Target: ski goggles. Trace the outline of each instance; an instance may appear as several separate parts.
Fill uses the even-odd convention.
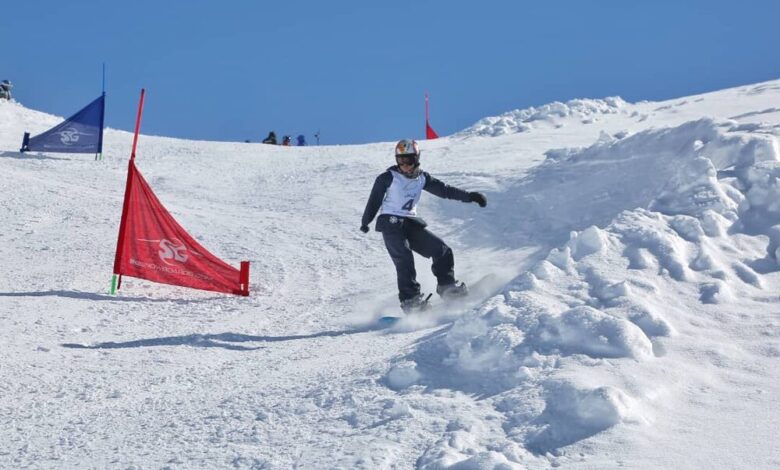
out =
[[[402,155],[396,156],[396,161],[398,165],[409,165],[413,166],[416,164],[417,156],[412,154],[410,155]]]

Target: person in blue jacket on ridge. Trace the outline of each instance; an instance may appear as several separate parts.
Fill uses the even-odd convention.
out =
[[[402,310],[406,313],[423,310],[429,305],[420,290],[420,285],[416,280],[413,252],[432,259],[432,270],[437,280],[437,292],[443,299],[465,296],[469,290],[463,282],[456,280],[454,273],[454,257],[451,249],[442,240],[427,229],[427,223],[417,215],[417,207],[423,190],[442,198],[476,203],[483,207],[487,206],[487,198],[480,192],[470,192],[445,184],[420,168],[420,151],[416,141],[405,139],[398,142],[395,147],[396,164],[377,176],[363,214],[360,230],[366,234],[369,230],[369,225],[377,214],[376,230],[382,234],[386,248],[396,268],[399,296]]]

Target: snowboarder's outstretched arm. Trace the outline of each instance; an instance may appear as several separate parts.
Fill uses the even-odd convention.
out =
[[[423,189],[441,198],[457,200],[464,202],[476,202],[482,207],[487,206],[487,200],[485,196],[478,192],[468,192],[453,186],[448,185],[426,173],[426,184]]]
[[[373,220],[380,208],[384,199],[387,188],[392,184],[392,176],[388,170],[378,176],[375,181],[364,211],[361,224],[361,230],[368,232],[364,230]]]

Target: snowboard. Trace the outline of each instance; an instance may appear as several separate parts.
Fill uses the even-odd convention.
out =
[[[432,313],[437,312],[448,307],[463,307],[473,303],[494,293],[496,281],[496,276],[493,274],[488,274],[471,284],[467,284],[469,291],[465,296],[449,299],[443,299],[439,297],[433,299],[431,294],[427,295],[427,308],[415,311],[409,314],[391,315],[387,315],[380,317],[377,321],[379,327],[384,328],[391,327],[396,324],[401,320],[405,318],[417,316],[424,316],[428,313]]]

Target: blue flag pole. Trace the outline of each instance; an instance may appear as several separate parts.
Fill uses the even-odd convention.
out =
[[[103,133],[104,122],[105,112],[105,61],[102,65],[102,85],[103,107],[103,111],[101,115],[100,124],[98,146],[97,152],[95,158],[96,161],[102,161],[103,157],[102,153]]]

